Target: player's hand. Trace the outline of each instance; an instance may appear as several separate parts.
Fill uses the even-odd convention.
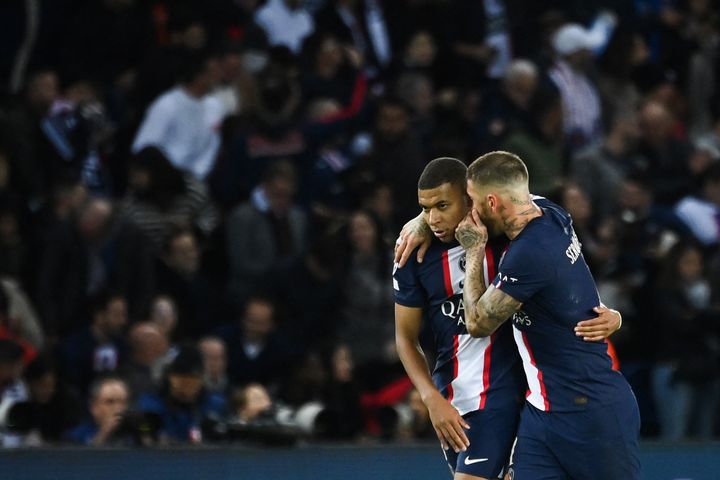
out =
[[[610,309],[604,306],[599,306],[592,309],[599,315],[597,318],[578,322],[575,328],[576,336],[583,337],[583,341],[601,341],[607,338],[613,333],[619,329],[622,323],[622,318],[618,310]]]
[[[487,242],[488,236],[488,230],[480,219],[479,214],[475,209],[471,209],[465,218],[461,221],[456,230],[455,237],[465,250],[469,250],[475,248],[484,248]]]
[[[426,403],[429,413],[431,421],[443,449],[451,448],[456,452],[465,451],[470,443],[464,429],[469,429],[470,427],[455,408],[443,397],[438,394]]]
[[[422,263],[424,256],[431,244],[432,238],[431,233],[424,219],[421,215],[411,220],[404,225],[396,241],[396,245],[394,255],[394,262],[398,263],[399,267],[403,267],[409,259],[413,251],[417,248],[417,257],[418,263]]]

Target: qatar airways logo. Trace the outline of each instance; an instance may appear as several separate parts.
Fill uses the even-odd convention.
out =
[[[441,306],[441,311],[443,315],[458,323],[457,325],[465,326],[464,311],[464,305],[462,297],[460,297],[455,300],[451,299],[445,301]]]

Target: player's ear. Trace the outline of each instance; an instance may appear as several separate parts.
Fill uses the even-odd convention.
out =
[[[495,212],[498,205],[498,198],[493,194],[488,194],[486,197],[489,209],[493,212]]]

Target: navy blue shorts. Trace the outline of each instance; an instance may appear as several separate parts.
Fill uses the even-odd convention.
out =
[[[462,416],[471,427],[465,431],[471,444],[465,452],[456,453],[451,448],[444,451],[445,457],[452,472],[462,473],[491,479],[500,478],[508,464],[511,450],[516,434],[519,418],[518,408],[514,406],[510,408],[497,410],[478,410]]]
[[[605,480],[612,479],[633,480],[641,478],[638,444],[640,421],[639,411],[633,395],[610,406],[601,406],[575,412],[543,412],[527,403],[521,415],[517,442],[512,457],[513,480]]]

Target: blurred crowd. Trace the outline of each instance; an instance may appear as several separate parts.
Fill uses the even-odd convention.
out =
[[[400,226],[418,213],[416,183],[425,163],[438,156],[454,156],[468,163],[486,151],[501,149],[517,153],[528,164],[532,191],[561,203],[570,213],[604,303],[623,312],[624,327],[612,337],[623,371],[635,389],[643,419],[643,436],[673,440],[720,435],[720,6],[716,0],[202,0],[9,0],[0,4],[0,443],[7,447],[69,443],[92,445],[140,445],[242,441],[289,444],[302,440],[403,441],[435,437],[426,410],[403,370],[394,349],[392,247]]]

